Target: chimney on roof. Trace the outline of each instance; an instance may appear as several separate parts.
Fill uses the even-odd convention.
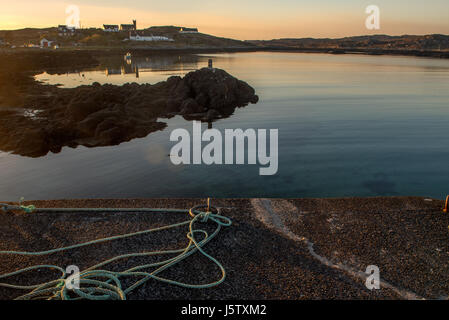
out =
[[[137,30],[137,21],[135,20],[133,20],[134,30]]]

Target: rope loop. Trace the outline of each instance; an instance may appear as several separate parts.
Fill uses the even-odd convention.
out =
[[[204,212],[206,213],[202,213],[203,218],[202,221],[203,223],[207,223],[212,213],[210,212]]]
[[[23,197],[17,206],[2,204],[0,206],[3,210],[19,209],[28,213],[33,211],[44,212],[76,212],[80,211],[99,212],[154,212],[189,213],[191,217],[189,220],[165,226],[127,234],[94,240],[61,248],[38,252],[0,251],[0,255],[37,256],[43,256],[85,247],[96,244],[119,240],[174,228],[188,227],[187,239],[188,243],[186,247],[172,250],[130,253],[117,256],[101,262],[79,273],[79,288],[67,287],[67,271],[57,265],[38,265],[25,268],[6,274],[0,274],[0,280],[43,268],[60,271],[62,275],[51,281],[37,285],[17,285],[5,283],[0,283],[0,287],[32,291],[17,298],[19,300],[42,299],[75,300],[85,299],[92,300],[126,300],[128,294],[152,279],[165,283],[191,289],[198,289],[211,288],[219,285],[226,279],[226,271],[219,261],[204,251],[205,245],[218,235],[222,227],[231,226],[232,222],[229,218],[220,215],[217,208],[210,206],[210,198],[207,205],[195,206],[189,210],[171,209],[131,208],[127,209],[109,208],[50,208],[36,208],[32,205],[28,206],[22,205]],[[159,277],[159,273],[183,261],[195,253],[200,253],[217,266],[221,274],[220,279],[206,284],[190,284],[170,279]],[[144,265],[138,265],[120,272],[104,270],[105,266],[113,262],[134,257],[159,256],[169,255],[169,257],[153,263]],[[205,230],[195,227],[198,221],[203,223],[212,222],[216,224],[215,230],[210,234]],[[130,277],[137,278],[136,282],[125,289],[121,286],[123,277]]]
[[[214,207],[210,207],[209,205],[197,205],[199,206],[195,206],[189,210],[189,213],[192,218],[195,218],[197,215],[204,216],[204,214],[209,213],[214,215],[218,215],[218,209]],[[205,211],[201,211],[201,209],[208,209]]]

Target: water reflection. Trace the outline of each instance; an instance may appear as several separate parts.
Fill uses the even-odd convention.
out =
[[[250,83],[262,97],[258,105],[237,110],[234,116],[214,122],[213,127],[221,131],[234,128],[279,128],[279,174],[271,177],[259,177],[257,167],[245,166],[174,166],[167,155],[174,144],[169,141],[172,130],[182,128],[192,131],[192,124],[179,115],[166,120],[166,129],[152,133],[145,138],[137,139],[113,147],[65,149],[60,153],[36,159],[4,153],[0,153],[0,193],[4,199],[16,200],[23,196],[30,199],[80,198],[211,197],[337,197],[395,195],[417,195],[440,198],[447,194],[449,171],[449,134],[449,60],[406,57],[280,53],[240,53],[212,55],[214,66],[226,70],[231,74]],[[174,70],[170,70],[161,63],[150,72],[141,73],[138,81],[154,83],[166,79],[168,74],[182,75],[182,68],[199,68],[207,66],[208,55],[200,55],[189,62],[190,57],[181,57],[182,65],[176,63],[177,57],[170,57]],[[122,83],[136,81],[135,74],[106,76],[105,72],[108,62],[104,62],[100,69],[84,70],[86,78],[73,74],[75,78],[84,81],[93,76],[90,71],[98,72],[98,77],[90,80],[105,83]],[[47,78],[54,83],[61,83],[71,77],[65,74],[58,78]],[[28,118],[43,116],[29,107]],[[123,56],[110,64],[122,69]]]
[[[84,70],[81,72],[77,70],[61,73],[56,70],[44,72],[35,76],[36,80],[49,84],[56,85],[60,85],[67,88],[73,88],[82,85],[89,85],[94,82],[105,83],[109,83],[119,85],[127,82],[146,83],[154,83],[166,80],[170,75],[178,75],[183,76],[189,72],[203,67],[207,67],[208,57],[199,55],[194,55],[160,55],[142,56],[134,55],[129,59],[124,59],[123,56],[118,55],[99,58],[100,63],[98,67]]]

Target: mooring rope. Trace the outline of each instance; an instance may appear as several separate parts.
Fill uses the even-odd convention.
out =
[[[226,279],[226,271],[220,262],[204,251],[203,247],[218,235],[222,227],[231,226],[232,221],[228,218],[219,214],[218,209],[211,207],[208,199],[208,205],[194,207],[189,210],[181,209],[119,208],[37,208],[33,206],[23,206],[21,201],[19,206],[0,204],[0,208],[6,211],[21,210],[28,213],[35,212],[147,212],[190,213],[191,219],[186,221],[165,226],[132,233],[99,239],[83,243],[39,252],[0,251],[0,255],[35,256],[42,256],[84,247],[96,244],[123,239],[189,225],[187,236],[189,243],[185,248],[172,250],[156,251],[119,255],[90,267],[79,273],[79,288],[72,288],[71,282],[74,276],[68,277],[65,269],[55,265],[37,265],[25,268],[9,273],[0,275],[0,280],[19,275],[35,270],[42,269],[58,270],[62,275],[54,280],[35,285],[20,285],[4,283],[0,283],[0,287],[27,290],[33,290],[28,293],[17,298],[19,300],[40,299],[77,300],[81,299],[98,300],[125,300],[130,293],[151,279],[165,283],[191,289],[199,289],[215,287],[221,284]],[[161,277],[158,274],[184,260],[196,252],[199,252],[215,264],[221,270],[221,278],[214,282],[196,285]],[[134,257],[156,256],[169,254],[177,255],[164,261],[143,265],[139,265],[121,272],[116,272],[103,269],[106,265],[119,260]],[[211,223],[216,223],[215,231],[211,234],[196,226],[199,223]],[[139,279],[125,290],[121,280],[126,277],[134,277]],[[203,240],[197,240],[197,235],[203,235]],[[158,268],[153,271],[143,271],[151,268]]]

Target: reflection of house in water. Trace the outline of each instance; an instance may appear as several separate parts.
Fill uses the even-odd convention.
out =
[[[133,59],[133,63],[139,67],[143,71],[154,71],[177,70],[196,70],[198,66],[198,57],[193,55],[191,56],[165,55],[167,56],[152,56],[144,58],[137,59]]]
[[[114,75],[121,75],[121,69],[109,68],[106,69],[106,74],[107,76]]]
[[[108,67],[106,70],[106,75],[108,76],[121,75],[135,74],[137,79],[138,77],[139,79],[139,68],[138,66],[131,63],[131,64],[122,65],[121,67]]]
[[[107,76],[122,75],[130,75],[135,74],[137,79],[142,73],[161,72],[178,72],[182,74],[198,69],[200,62],[202,63],[205,58],[195,55],[150,55],[148,56],[133,56],[132,59],[123,60],[123,56],[113,57],[102,63],[106,68],[105,72]]]
[[[131,64],[127,64],[123,66],[122,66],[121,70],[123,74],[132,74],[136,73],[136,67],[137,69],[139,68],[135,65]]]

